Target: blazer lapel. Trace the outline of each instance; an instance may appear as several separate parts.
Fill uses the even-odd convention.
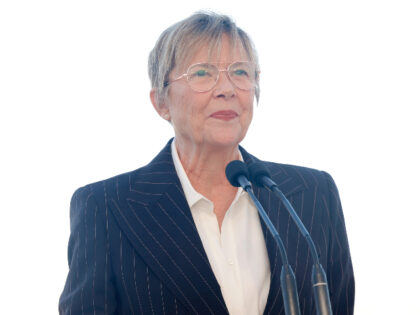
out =
[[[207,314],[228,314],[218,283],[213,273],[194,222],[173,164],[170,145],[172,139],[150,164],[132,173],[127,178],[127,183],[120,187],[129,187],[129,189],[123,190],[116,187],[117,193],[110,198],[110,207],[121,228],[131,242],[134,248],[150,268],[167,286],[180,301],[194,313]]]
[[[282,264],[280,253],[277,245],[262,219],[260,219],[265,240],[270,263],[271,279],[270,289],[264,314],[280,314],[283,310],[283,303],[280,282],[280,275]],[[289,223],[289,216],[287,211],[283,206],[279,198],[267,189],[252,185],[254,193],[267,213],[267,214],[279,233],[285,245],[287,252],[287,234],[288,228],[284,227]],[[263,162],[270,172],[271,176],[286,197],[303,190],[307,187],[306,183],[294,174],[288,174],[285,168],[280,165],[262,161],[259,160],[240,147],[241,152],[244,159],[245,163],[249,164],[255,162]]]

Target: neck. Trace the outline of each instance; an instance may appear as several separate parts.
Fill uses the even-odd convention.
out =
[[[215,188],[225,187],[228,189],[237,189],[232,187],[226,178],[225,173],[226,166],[230,161],[241,158],[240,157],[238,146],[230,147],[217,147],[189,145],[180,141],[176,140],[175,144],[180,161],[193,187],[199,192],[210,199]]]

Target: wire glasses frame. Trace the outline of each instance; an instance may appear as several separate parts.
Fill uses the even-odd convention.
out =
[[[166,81],[163,86],[166,87],[173,82],[186,78],[187,81],[192,90],[199,92],[205,92],[209,91],[215,87],[220,76],[220,72],[227,72],[228,77],[234,86],[242,90],[249,90],[255,87],[259,76],[259,71],[257,71],[253,63],[246,61],[238,61],[231,63],[226,69],[219,69],[216,65],[221,63],[199,63],[190,65],[186,72],[175,79],[171,81]]]

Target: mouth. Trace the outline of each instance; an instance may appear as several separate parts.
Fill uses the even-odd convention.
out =
[[[211,113],[211,117],[217,119],[227,121],[237,118],[239,115],[235,111],[229,110],[225,110],[223,111],[218,111],[212,114]]]

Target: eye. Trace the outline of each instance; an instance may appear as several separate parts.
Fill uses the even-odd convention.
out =
[[[233,75],[238,76],[249,76],[249,74],[247,70],[243,69],[236,69],[233,71]]]
[[[209,72],[203,69],[199,69],[201,70],[197,70],[193,73],[192,74],[193,76],[202,77],[209,75]]]
[[[212,65],[205,63],[201,64],[198,64],[191,66],[188,72],[188,76],[189,80],[204,79],[208,79],[212,78],[217,75],[217,68],[216,68]]]

